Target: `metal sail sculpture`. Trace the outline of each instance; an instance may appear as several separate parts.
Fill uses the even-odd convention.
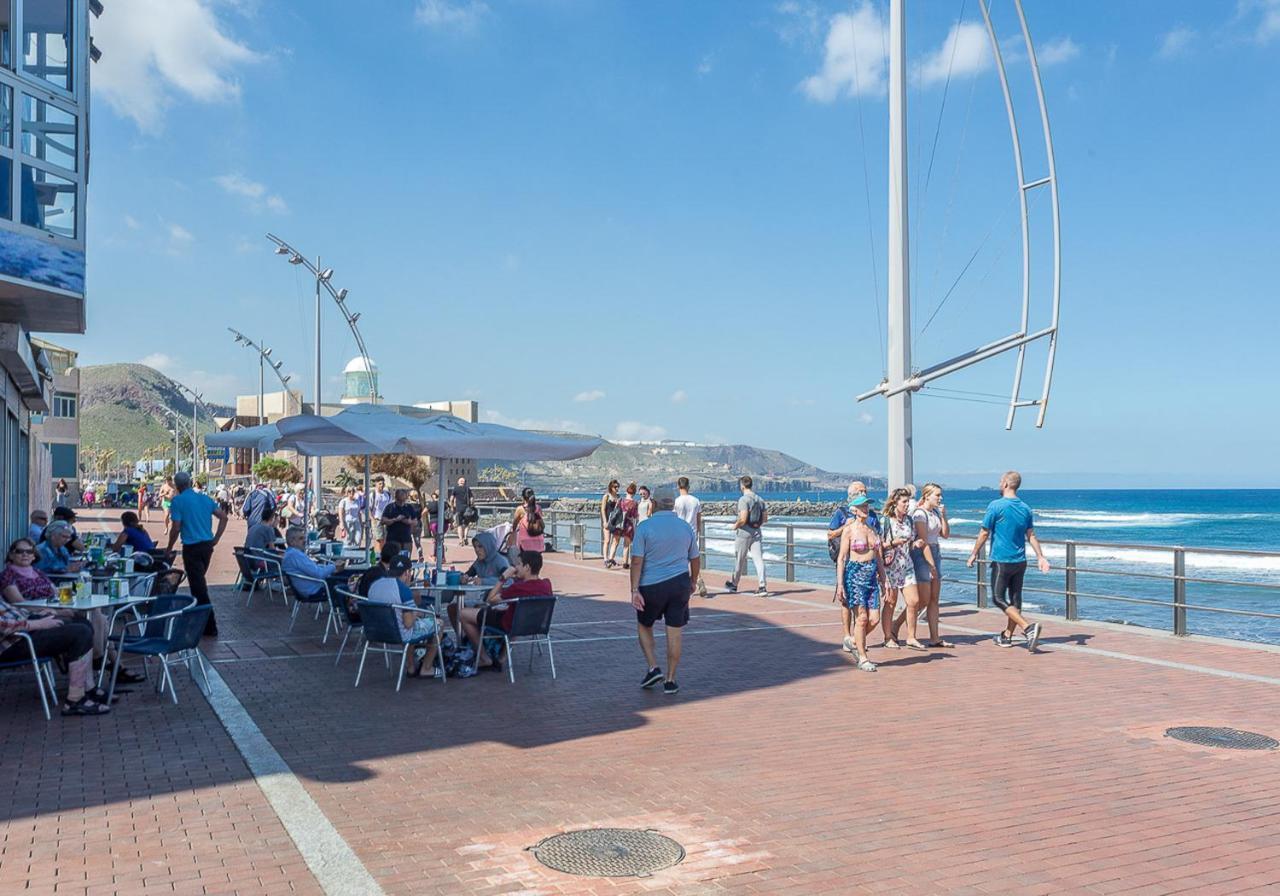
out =
[[[1005,429],[1011,429],[1018,409],[1037,406],[1036,428],[1043,427],[1049,398],[1058,334],[1061,275],[1061,252],[1058,189],[1052,139],[1039,68],[1021,0],[1014,0],[1036,93],[1047,160],[1047,175],[1028,181],[1023,163],[1022,144],[1002,51],[992,23],[988,0],[979,0],[1001,85],[1011,133],[1021,221],[1022,259],[1022,301],[1020,330],[947,360],[921,369],[912,369],[907,188],[905,0],[890,0],[889,45],[889,158],[888,361],[886,377],[878,386],[858,396],[858,402],[883,394],[888,406],[888,478],[891,489],[913,480],[912,395],[927,383],[1006,352],[1018,351]],[[1049,188],[1052,226],[1052,306],[1049,326],[1029,333],[1031,278],[1031,249],[1028,198],[1032,191]],[[1047,361],[1039,398],[1022,399],[1021,390],[1027,346],[1044,338],[1048,340]]]

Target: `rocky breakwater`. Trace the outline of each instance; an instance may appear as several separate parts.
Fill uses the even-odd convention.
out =
[[[771,518],[787,518],[805,517],[830,518],[840,505],[835,502],[819,502],[796,500],[777,501],[768,499],[767,494],[764,498]],[[550,505],[549,509],[572,512],[599,514],[599,499],[558,499]],[[737,514],[737,503],[728,501],[703,501],[703,515],[709,517],[732,516]]]

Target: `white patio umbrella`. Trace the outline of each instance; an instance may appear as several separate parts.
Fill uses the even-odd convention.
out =
[[[255,444],[265,444],[273,427],[280,435],[266,450],[292,449],[309,456],[365,455],[367,479],[367,459],[370,454],[402,453],[436,458],[439,494],[437,521],[441,536],[436,543],[436,565],[443,563],[443,537],[446,491],[443,459],[455,458],[533,461],[575,459],[591,455],[603,442],[602,438],[544,434],[488,423],[472,423],[444,413],[420,417],[408,416],[382,405],[355,405],[333,416],[299,415],[282,418],[273,424],[237,431],[245,435],[261,429]],[[221,433],[209,437],[207,444],[221,446],[232,433]]]

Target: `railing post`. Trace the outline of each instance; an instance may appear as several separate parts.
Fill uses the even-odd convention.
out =
[[[789,523],[786,527],[786,552],[785,581],[790,582],[795,582],[795,551],[794,526]]]
[[[706,556],[706,547],[705,524],[702,517],[699,515],[697,535],[699,550],[699,554],[703,559],[703,567],[708,569],[708,564]]]
[[[1077,578],[1076,565],[1076,544],[1072,541],[1067,541],[1065,545],[1066,552],[1065,587],[1065,619],[1070,620],[1078,620]]]
[[[1173,611],[1173,629],[1175,635],[1183,636],[1187,635],[1186,612],[1185,550],[1179,547],[1174,549],[1174,580]]]
[[[988,604],[986,569],[987,564],[986,557],[987,550],[985,545],[979,552],[975,562],[976,576],[976,604],[978,608],[986,608]]]

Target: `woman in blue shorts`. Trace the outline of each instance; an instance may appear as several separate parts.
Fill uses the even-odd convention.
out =
[[[866,495],[858,495],[849,502],[856,517],[843,529],[838,560],[837,597],[856,617],[852,641],[846,633],[842,648],[847,652],[856,652],[858,669],[869,672],[876,671],[876,666],[866,655],[866,634],[879,623],[879,588],[885,579],[881,540],[867,522],[872,503]]]

